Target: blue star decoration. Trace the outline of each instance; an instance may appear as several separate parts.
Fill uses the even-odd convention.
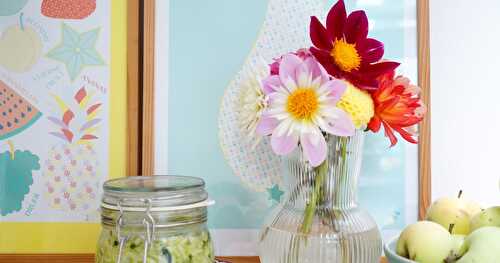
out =
[[[82,33],[76,31],[64,23],[62,23],[62,42],[52,50],[48,52],[47,57],[61,62],[65,64],[67,70],[71,80],[74,81],[76,78],[86,66],[98,66],[105,65],[105,62],[101,56],[95,48],[95,45],[98,38],[100,29],[98,28]]]
[[[273,187],[267,189],[267,191],[269,195],[269,200],[273,200],[277,202],[280,202],[282,197],[284,193],[279,187],[279,185],[275,184],[274,183]]]

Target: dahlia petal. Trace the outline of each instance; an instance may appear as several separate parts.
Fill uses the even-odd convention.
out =
[[[393,108],[399,101],[401,99],[397,96],[393,97],[391,97],[391,98],[379,104],[377,108],[378,111],[383,112],[387,109],[389,108]]]
[[[368,38],[363,41],[359,43],[358,48],[360,52],[360,54],[362,58],[362,63],[373,63],[378,61],[383,57],[384,51],[384,44],[381,42],[377,40],[370,38]]]
[[[270,135],[278,125],[278,120],[274,118],[266,116],[263,116],[258,123],[256,129],[257,134],[264,136]]]
[[[422,121],[423,117],[419,116],[410,116],[412,117],[407,117],[407,118],[401,126],[405,127],[412,126],[416,125],[417,124]]]
[[[263,90],[266,95],[271,93],[277,91],[277,87],[281,86],[281,81],[278,75],[272,75],[262,80],[262,82]]]
[[[389,71],[379,76],[378,79],[381,84],[381,85],[388,86],[392,84],[395,75],[395,71]]]
[[[419,142],[412,136],[415,136],[404,129],[402,128],[397,127],[393,130],[395,130],[400,134],[402,138],[411,143],[416,144]]]
[[[301,66],[297,67],[296,72],[296,77],[297,83],[296,83],[298,87],[309,87],[312,81],[312,74],[307,64],[303,63],[302,62]]]
[[[275,59],[275,61],[273,63],[269,64],[270,70],[270,74],[273,75],[278,75],[279,73],[279,66],[280,62],[279,61]]]
[[[393,84],[392,87],[393,85],[393,93],[400,95],[402,95],[404,93],[405,89],[405,87],[401,85],[397,85]]]
[[[332,97],[327,96],[329,95],[324,94],[319,97],[318,100],[320,104],[319,108],[322,110],[329,107],[336,107],[339,101],[340,100]]]
[[[274,134],[276,134],[276,136],[280,137],[285,134],[289,132],[291,129],[292,124],[293,122],[291,118],[288,118],[280,122],[273,133]]]
[[[300,138],[301,145],[305,155],[308,160],[313,167],[317,167],[326,159],[327,153],[327,145],[324,137],[320,134],[302,134]],[[316,143],[312,142],[316,140]]]
[[[318,61],[324,68],[328,74],[332,75],[334,77],[339,79],[343,77],[343,72],[336,66],[328,52],[311,47],[310,50],[311,52]]]
[[[313,125],[310,125],[310,130],[306,133],[309,138],[312,145],[316,147],[320,142],[321,138],[325,139],[324,138],[323,135],[318,127]]]
[[[326,106],[322,105],[320,107],[320,111],[321,115],[327,119],[335,119],[340,117],[338,113],[339,113],[339,109],[335,107],[331,107],[330,105]]]
[[[300,58],[303,60],[307,59],[308,58],[312,57],[312,55],[308,49],[309,48],[302,48],[298,50],[293,54],[295,54]]]
[[[384,74],[395,70],[400,64],[401,63],[389,61],[383,61],[385,62],[381,62],[372,64],[367,64],[362,67],[359,72],[361,74],[365,74],[371,77],[378,77]]]
[[[360,76],[359,74],[355,74],[351,73],[348,77],[348,80],[355,86],[363,90],[372,91],[377,90],[378,88],[378,83],[376,79],[375,78]]]
[[[290,79],[294,80],[295,76],[296,68],[300,66],[302,63],[302,59],[301,59],[297,56],[293,54],[288,54],[284,55],[280,64],[279,71],[279,76],[281,80],[282,83],[286,83]]]
[[[285,83],[281,83],[283,84],[278,87],[274,87],[278,90],[276,92],[287,96],[291,93],[290,92],[288,88]],[[287,85],[294,85],[294,83],[290,83]]]
[[[313,55],[318,61],[321,65],[325,66],[323,62],[328,62],[332,61],[333,62],[329,52],[315,48],[316,47],[311,47],[310,50]]]
[[[320,49],[331,50],[333,46],[332,44],[333,42],[330,37],[325,27],[324,27],[316,16],[312,16],[311,18],[310,27],[310,36],[311,40],[314,45],[315,46]]]
[[[381,126],[381,122],[379,117],[375,116],[374,115],[368,124],[367,128],[373,132],[375,133],[379,131]]]
[[[312,78],[316,80],[319,76],[320,77],[323,82],[328,80],[329,79],[329,75],[326,71],[324,67],[319,63],[318,62],[314,57],[309,57],[311,58],[307,58],[304,62],[304,64],[306,64],[312,74]]]
[[[326,93],[330,99],[337,101],[341,98],[347,88],[347,85],[343,81],[336,79],[335,80],[331,80],[327,82],[326,82],[319,88],[318,92],[320,96]]]
[[[358,43],[358,41],[366,39],[368,32],[368,21],[365,11],[359,10],[351,13],[348,17],[345,25],[344,32],[346,39],[348,43]]]
[[[324,129],[321,127],[325,127],[327,124],[323,117],[319,116],[321,115],[316,115],[313,119],[313,123],[322,129]]]
[[[274,119],[275,117],[276,119],[281,121],[286,119],[290,117],[291,116],[287,113],[280,113],[273,115]]]
[[[288,93],[290,93],[297,89],[297,81],[291,78],[288,78],[287,80],[283,82],[284,86],[286,89]]]
[[[392,129],[387,123],[383,121],[382,123],[384,127],[384,130],[385,136],[389,138],[391,143],[390,147],[393,147],[397,142],[398,141],[392,130]]]
[[[297,132],[300,134],[304,133],[308,133],[310,131],[309,126],[309,125],[306,120],[301,120],[297,122],[296,121],[297,125],[295,127],[297,128]]]
[[[273,105],[267,110],[266,111],[264,115],[271,117],[274,117],[279,114],[285,114],[286,112],[286,111],[283,106],[284,105]]]
[[[270,105],[271,104],[284,104],[286,102],[287,98],[287,96],[279,92],[273,92],[268,95]]]
[[[331,111],[335,111],[335,117],[327,117],[326,122],[327,120],[327,125],[321,128],[325,131],[333,135],[342,136],[352,136],[355,131],[355,126],[351,119],[349,115],[342,110],[337,108],[332,108]]]
[[[310,87],[316,90],[318,90],[323,82],[324,82],[321,77],[317,77],[316,79],[312,80],[311,85]],[[329,80],[324,80],[327,81]]]
[[[408,87],[412,86],[409,79],[403,76],[397,76],[393,81],[393,85],[398,86]]]
[[[415,115],[420,118],[422,118],[427,112],[427,107],[422,103],[424,102],[420,101],[419,105],[415,110]]]
[[[327,30],[329,33],[333,41],[334,40],[343,37],[344,27],[347,19],[347,15],[344,2],[343,0],[339,0],[330,10],[327,16],[326,25]]]
[[[392,73],[399,65],[399,63],[390,61],[381,62],[372,64],[363,64],[359,70],[348,73],[346,77],[350,82],[359,88],[366,90],[375,90],[384,84],[386,78],[384,75]],[[390,81],[392,82],[392,78]]]
[[[296,133],[296,132],[301,130],[301,124],[297,122],[293,121],[290,124],[288,131],[288,135],[291,135],[292,133]],[[289,115],[288,117],[290,117]]]
[[[279,155],[286,155],[292,152],[296,147],[298,143],[299,138],[297,137],[299,136],[294,133],[290,135],[286,134],[279,136],[278,137],[276,132],[274,132],[271,137],[271,146],[274,152]]]

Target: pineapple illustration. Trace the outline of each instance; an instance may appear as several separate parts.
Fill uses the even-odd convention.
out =
[[[83,86],[75,95],[71,101],[67,103],[57,95],[53,95],[60,111],[60,116],[54,116],[48,117],[49,121],[55,125],[57,129],[49,134],[61,139],[61,143],[52,146],[49,150],[48,157],[44,164],[43,175],[46,191],[45,195],[50,206],[55,209],[59,210],[83,213],[88,216],[97,210],[98,190],[102,180],[100,172],[96,149],[94,143],[98,138],[99,124],[101,119],[97,118],[101,107],[101,103],[90,103],[93,94],[88,94]]]

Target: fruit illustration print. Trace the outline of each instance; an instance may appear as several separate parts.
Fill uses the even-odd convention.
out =
[[[50,149],[44,164],[43,172],[45,195],[50,206],[55,209],[65,211],[84,212],[85,216],[97,212],[97,192],[101,179],[96,150],[93,142],[98,139],[97,134],[101,119],[97,118],[101,107],[101,103],[91,103],[92,96],[83,86],[75,95],[72,102],[74,107],[71,107],[71,103],[67,103],[61,98],[55,95],[53,96],[60,111],[59,116],[51,116],[47,119],[54,125],[55,131],[49,133],[60,139],[61,143],[53,145]]]

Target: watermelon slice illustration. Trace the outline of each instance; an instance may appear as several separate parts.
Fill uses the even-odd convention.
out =
[[[42,115],[38,109],[18,94],[12,89],[0,80],[0,141],[16,135],[28,128],[39,119]]]

